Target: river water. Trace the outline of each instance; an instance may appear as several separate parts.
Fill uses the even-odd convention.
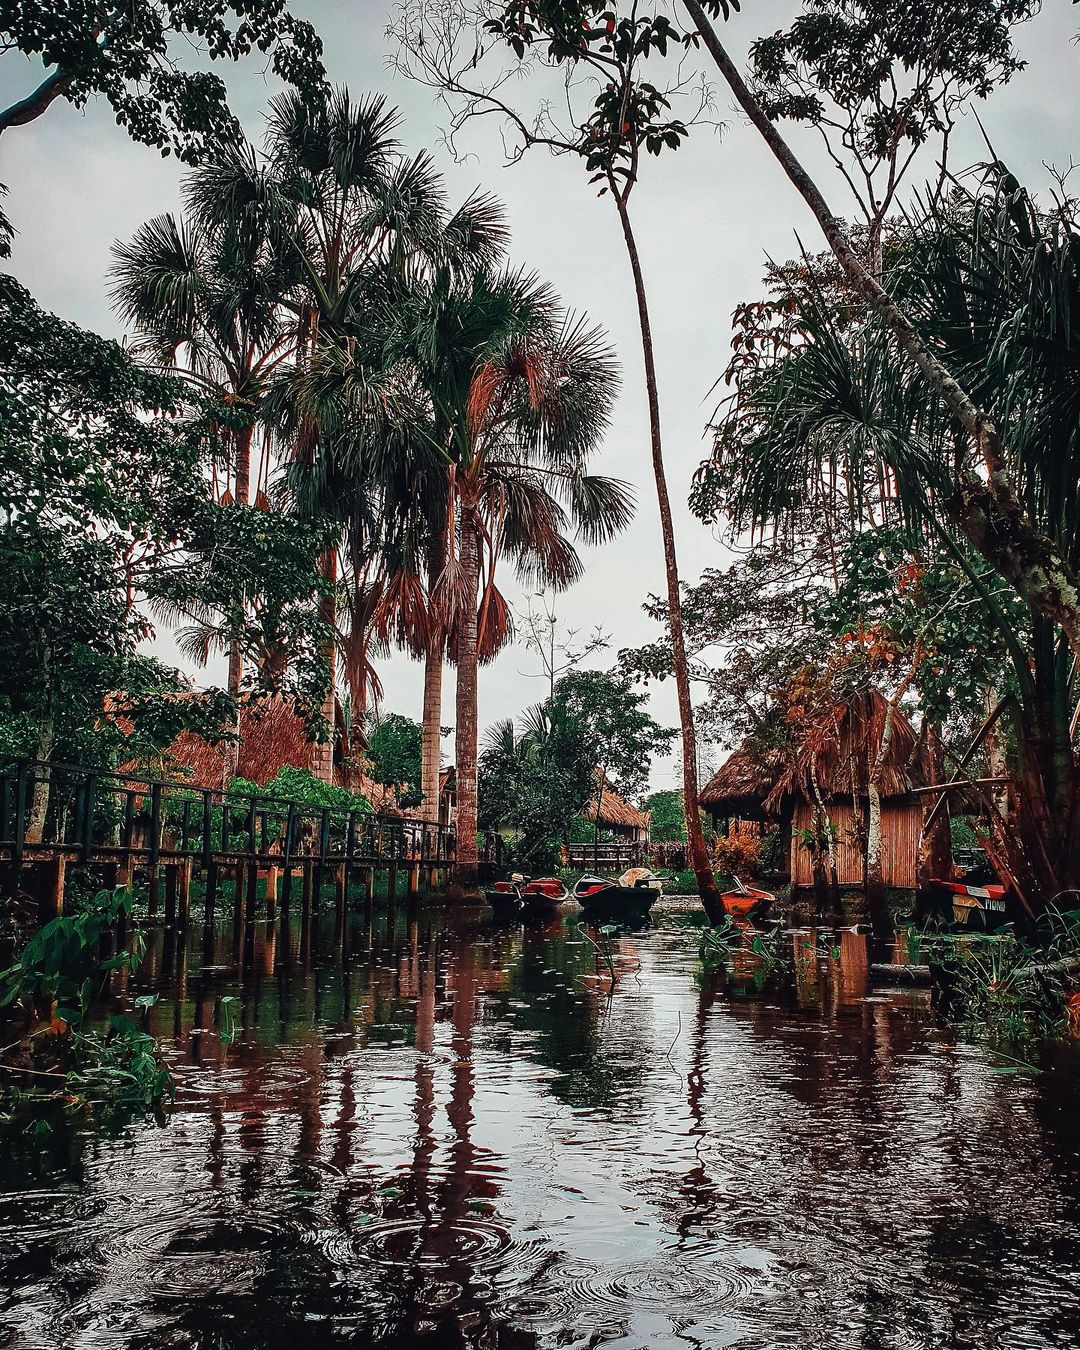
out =
[[[335,933],[332,920],[312,933],[192,929],[184,945],[155,932],[135,991],[161,994],[149,1017],[179,1082],[175,1108],[165,1126],[139,1122],[110,1139],[73,1130],[9,1148],[0,1165],[0,1347],[214,1347],[638,1347],[1062,1348],[1080,1345],[1080,1072],[1067,1054],[1029,1070],[945,1030],[920,992],[870,992],[863,939],[842,934],[840,959],[802,960],[790,989],[701,976],[694,935],[672,915],[614,940],[617,981],[581,930],[562,918],[544,928],[497,928],[425,911]]]

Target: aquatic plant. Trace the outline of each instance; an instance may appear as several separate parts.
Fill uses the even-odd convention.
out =
[[[115,971],[136,971],[144,955],[141,935],[132,934],[126,947],[109,956],[101,954],[130,910],[131,897],[124,889],[99,892],[79,913],[57,917],[33,934],[12,966],[0,973],[0,1006],[23,1016],[23,1032],[0,1051],[0,1106],[8,1115],[21,1106],[40,1119],[58,1104],[68,1111],[102,1109],[121,1114],[160,1112],[175,1090],[172,1077],[161,1061],[154,1038],[126,1013],[113,1013],[104,1022],[91,1020],[92,1006]],[[135,999],[135,1006],[144,1015],[154,999]]]
[[[1070,981],[1080,974],[1080,911],[1068,912],[1052,909],[1044,915],[1034,942],[1017,934],[1010,926],[995,933],[916,935],[916,949],[925,954],[939,992],[942,1012],[970,1033],[996,1042],[1011,1043],[1069,1035],[1068,997]]]
[[[596,951],[604,962],[610,982],[610,988],[613,993],[618,977],[618,971],[611,937],[618,931],[617,925],[611,924],[602,925],[598,930],[602,942],[597,942],[588,931],[586,925],[582,923],[577,925],[578,930]]]
[[[764,930],[740,927],[730,916],[725,916],[721,924],[703,928],[700,932],[698,950],[705,972],[729,966],[737,958],[751,957],[756,970],[764,978],[769,978],[786,960],[780,944],[780,930],[775,928]]]

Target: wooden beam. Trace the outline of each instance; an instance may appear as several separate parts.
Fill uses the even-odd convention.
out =
[[[999,785],[1007,784],[1010,780],[1004,776],[997,776],[974,779],[960,779],[941,784],[911,788],[909,791],[910,795],[915,795],[933,793],[944,793],[951,790],[968,787]]]

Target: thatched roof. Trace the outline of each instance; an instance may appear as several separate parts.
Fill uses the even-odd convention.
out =
[[[241,704],[239,729],[240,743],[236,775],[262,785],[275,778],[283,767],[311,768],[314,744],[309,740],[303,719],[289,701],[279,695],[245,699]],[[224,771],[225,744],[212,744],[194,732],[185,730],[162,752],[158,769],[165,778],[183,778],[194,787],[220,790]],[[389,790],[373,782],[353,760],[335,766],[335,784],[365,795],[375,810],[399,815]]]
[[[715,815],[737,815],[749,809],[760,810],[776,784],[784,768],[784,752],[776,749],[762,749],[745,742],[742,747],[731,753],[700,793],[699,803]]]
[[[605,777],[602,785],[597,775],[596,786],[599,791],[594,791],[590,801],[582,812],[583,817],[591,822],[614,829],[634,829],[647,831],[651,823],[651,813],[639,810],[616,793]]]
[[[787,759],[781,773],[763,804],[766,811],[775,811],[788,793],[812,801],[815,782],[822,798],[866,798],[873,767],[879,753],[888,710],[887,700],[874,690],[837,705],[827,723],[808,732]],[[897,710],[893,718],[891,736],[879,774],[879,788],[882,798],[901,798],[913,788],[927,783],[916,734],[906,716]]]
[[[309,767],[313,749],[307,737],[302,719],[284,698],[274,697],[243,701],[240,713],[240,744],[237,769],[238,776],[260,784],[271,781],[283,767]],[[221,787],[225,758],[225,744],[212,744],[192,731],[183,730],[162,754],[161,770],[165,776],[182,776],[198,787],[217,789]]]

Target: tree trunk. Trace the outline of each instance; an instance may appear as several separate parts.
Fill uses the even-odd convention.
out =
[[[462,591],[458,610],[456,688],[455,772],[456,782],[456,850],[452,891],[457,898],[474,898],[478,896],[477,806],[477,690],[478,644],[477,608],[480,559],[480,526],[473,505],[463,503],[460,524],[459,563]]]
[[[27,843],[35,844],[42,843],[50,797],[51,771],[48,765],[55,742],[55,717],[50,707],[43,715],[39,725],[36,758],[43,763],[35,769],[35,777],[27,823],[25,839]]]
[[[437,646],[433,643],[425,655],[423,705],[422,744],[422,776],[423,812],[426,819],[437,822],[439,818],[439,787],[441,748],[441,707],[444,661],[441,636]]]
[[[0,134],[13,126],[26,125],[44,114],[55,99],[64,95],[72,84],[74,76],[58,69],[43,80],[31,94],[0,111]]]
[[[681,594],[673,524],[663,456],[657,379],[645,284],[639,255],[625,199],[613,183],[612,194],[617,207],[633,275],[643,353],[649,413],[652,465],[661,525],[666,575],[668,624],[681,727],[684,818],[691,866],[695,874],[699,895],[711,923],[719,923],[724,916],[702,828],[698,806],[697,748],[681,607]]]
[[[986,466],[986,480],[973,473],[963,473],[954,496],[944,507],[965,538],[1040,615],[1059,625],[1080,660],[1080,581],[1054,543],[1034,529],[1008,478],[1004,449],[993,423],[934,354],[897,303],[865,267],[853,249],[842,222],[832,212],[819,189],[757,101],[724,48],[699,0],[682,0],[709,53],[744,111],[758,129],[785,173],[810,208],[856,293],[887,323],[901,349],[916,364],[971,439]]]
[[[336,588],[338,572],[337,547],[328,550],[320,559],[320,573],[329,588],[320,603],[320,617],[332,632],[324,648],[324,658],[328,671],[328,690],[322,708],[323,718],[327,725],[327,740],[314,745],[312,751],[311,770],[315,777],[332,786],[335,780],[334,755],[337,734],[336,721],[336,637],[337,607]]]
[[[224,749],[222,790],[227,791],[230,783],[237,775],[241,747],[239,738],[240,728],[240,708],[239,704],[243,674],[243,658],[241,641],[235,637],[230,643],[228,660],[227,689],[237,702],[236,724],[233,728],[235,739],[225,743]],[[250,455],[254,428],[250,425],[236,432],[235,504],[247,506],[250,493]]]
[[[425,655],[422,736],[422,770],[421,781],[424,814],[432,821],[439,821],[439,781],[441,754],[442,693],[445,647],[445,633],[434,597],[445,565],[445,548],[441,530],[431,547],[427,571],[427,638]]]
[[[815,763],[810,763],[810,780],[814,798],[814,809],[812,823],[815,833],[815,857],[820,863],[821,890],[818,899],[833,908],[839,908],[839,879],[832,824],[823,795],[820,789]]]
[[[953,870],[950,821],[947,794],[943,794],[946,800],[936,812],[931,808],[924,819],[924,824],[920,833],[917,874],[916,913],[922,919],[929,913],[935,890],[930,883],[935,879],[950,880]],[[935,783],[946,781],[944,749],[938,723],[926,721],[924,726],[925,759],[928,778]]]

